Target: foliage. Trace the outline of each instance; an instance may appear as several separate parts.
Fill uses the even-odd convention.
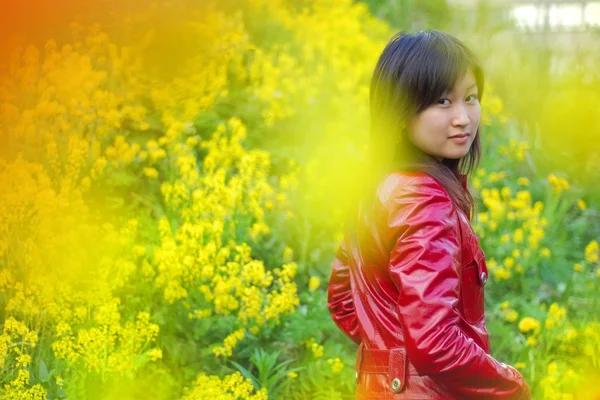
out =
[[[327,312],[327,280],[357,169],[367,140],[368,83],[376,58],[392,32],[388,25],[374,18],[364,4],[316,0],[278,1],[248,0],[233,2],[156,2],[109,26],[71,24],[70,37],[14,47],[0,80],[0,267],[0,386],[0,398],[105,398],[330,399],[353,398],[355,346],[334,326]],[[486,307],[495,356],[515,364],[523,371],[538,398],[582,397],[598,366],[598,245],[598,210],[588,193],[569,183],[562,171],[539,175],[518,125],[509,117],[493,88],[485,89],[482,136],[486,154],[470,185],[480,205],[475,222],[492,273]]]

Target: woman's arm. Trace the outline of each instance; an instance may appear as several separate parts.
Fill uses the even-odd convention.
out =
[[[529,390],[521,375],[513,368],[499,362],[489,355],[461,330],[459,323],[460,316],[457,310],[460,288],[461,250],[457,212],[444,188],[431,177],[424,175],[412,179],[395,190],[388,202],[390,235],[397,240],[390,257],[390,274],[400,291],[397,307],[400,322],[403,328],[405,344],[409,360],[421,375],[428,375],[462,399],[530,399]]]
[[[359,333],[358,322],[355,311],[353,302],[348,263],[348,255],[344,239],[342,242],[338,248],[333,265],[328,288],[328,306],[332,319],[343,332],[352,340],[359,345],[361,341]]]

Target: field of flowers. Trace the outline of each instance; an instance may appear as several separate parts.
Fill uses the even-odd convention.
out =
[[[369,79],[377,57],[394,30],[371,15],[365,5],[347,0],[243,0],[216,2],[158,2],[124,15],[109,26],[72,23],[67,33],[40,43],[14,42],[0,78],[0,399],[353,399],[355,346],[333,325],[326,306],[327,281],[352,191],[354,171],[358,171],[367,140]],[[530,384],[535,399],[592,399],[600,393],[592,384],[600,377],[600,249],[600,215],[587,190],[571,186],[563,171],[540,172],[532,163],[531,150],[515,122],[506,112],[491,83],[483,98],[483,162],[470,183],[479,205],[474,224],[492,272],[486,300],[486,313],[494,357],[517,366]]]

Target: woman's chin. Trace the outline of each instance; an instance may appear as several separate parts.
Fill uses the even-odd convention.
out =
[[[470,148],[465,146],[464,148],[456,149],[452,149],[448,151],[443,154],[444,159],[460,159],[464,157],[468,154]]]

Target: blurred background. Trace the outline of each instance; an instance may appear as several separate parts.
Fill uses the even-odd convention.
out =
[[[600,374],[600,212],[599,51],[600,1],[350,0],[90,1],[61,0],[53,2],[3,2],[0,18],[0,399],[353,399],[356,345],[333,324],[327,308],[327,283],[343,234],[345,216],[350,215],[368,140],[369,81],[379,54],[395,32],[437,29],[451,33],[470,46],[485,64],[486,85],[482,103],[482,162],[468,182],[479,210],[472,221],[486,255],[490,278],[486,286],[486,319],[494,357],[517,367],[531,386],[534,399],[597,399]]]
[[[600,2],[591,1],[517,0],[501,1],[434,0],[430,1],[366,1],[374,14],[389,21],[391,25],[402,30],[415,30],[435,28],[451,32],[473,47],[485,62],[487,74],[496,92],[503,100],[507,112],[517,118],[529,143],[535,151],[536,164],[543,168],[560,168],[568,172],[575,179],[593,190],[597,181],[598,135],[596,96],[598,85],[597,65],[599,50]]]

